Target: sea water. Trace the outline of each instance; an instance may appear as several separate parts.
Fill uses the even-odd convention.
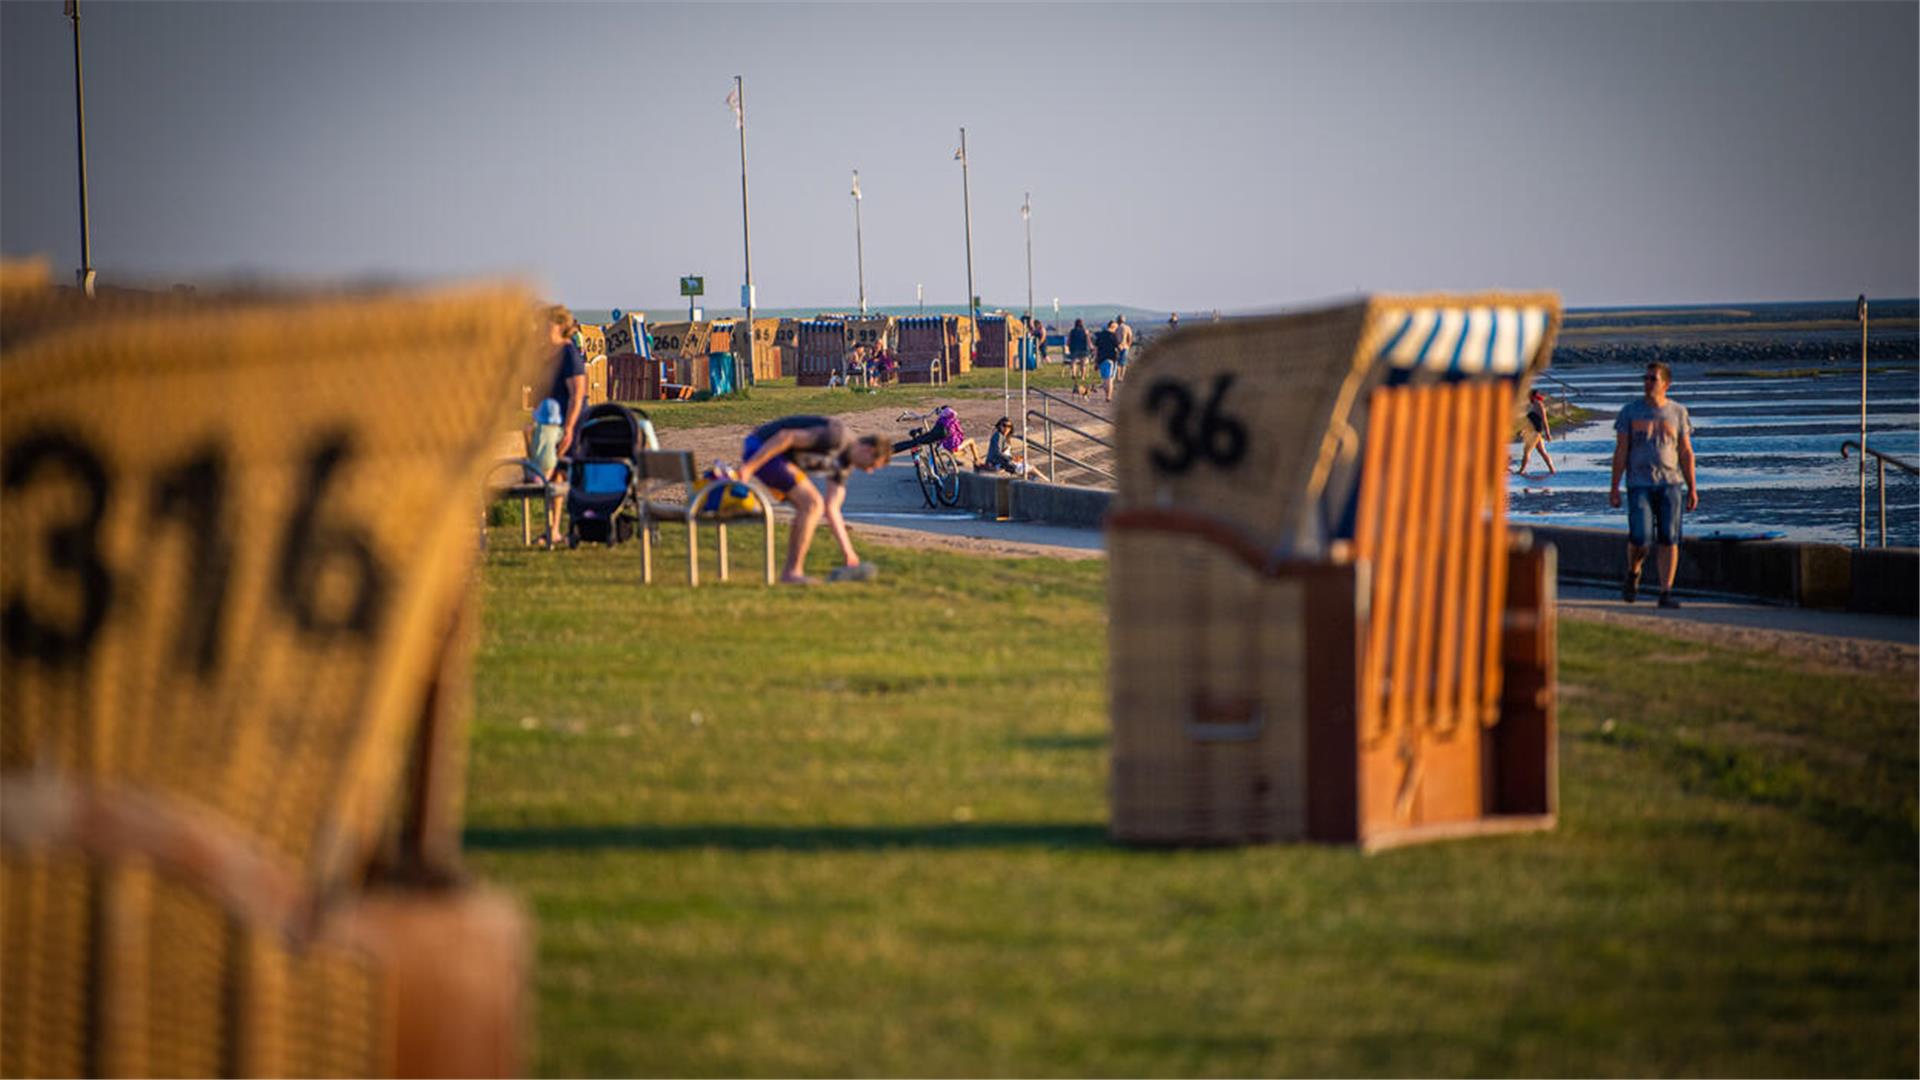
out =
[[[1820,366],[1825,374],[1763,377],[1705,364],[1676,364],[1669,398],[1686,406],[1692,418],[1700,507],[1685,519],[1686,535],[1782,533],[1782,539],[1850,544],[1855,542],[1859,498],[1857,458],[1841,458],[1841,442],[1859,439],[1861,382],[1858,372],[1837,373],[1831,360],[1742,369],[1762,373]],[[1615,437],[1612,422],[1620,407],[1641,394],[1639,367],[1603,365],[1556,368],[1539,383],[1542,391],[1598,413],[1590,422],[1568,429],[1556,424],[1550,450],[1559,472],[1549,477],[1537,452],[1528,464],[1529,477],[1509,477],[1509,512],[1514,524],[1541,523],[1625,530],[1625,512],[1608,507],[1607,496]],[[1911,361],[1875,361],[1867,380],[1867,446],[1913,463],[1920,463],[1920,373]],[[1920,546],[1920,479],[1889,467],[1886,474],[1887,540],[1893,546]],[[1875,461],[1868,457],[1868,544],[1878,544],[1879,519]]]

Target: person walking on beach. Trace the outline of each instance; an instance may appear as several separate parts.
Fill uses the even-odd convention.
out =
[[[1095,354],[1098,374],[1103,383],[1105,400],[1111,402],[1117,373],[1120,341],[1116,322],[1111,322],[1094,335]]]
[[[1116,382],[1123,382],[1130,359],[1130,355],[1134,340],[1133,328],[1126,323],[1123,314],[1116,314],[1114,322],[1118,339],[1116,361]]]
[[[743,463],[734,476],[743,481],[758,476],[763,485],[786,498],[796,511],[781,582],[791,584],[812,584],[816,581],[803,575],[804,559],[823,514],[849,568],[861,565],[842,516],[846,478],[853,468],[868,472],[887,464],[892,454],[892,442],[876,435],[855,437],[841,421],[823,416],[799,415],[773,420],[754,429],[743,442]],[[823,473],[828,487],[823,495],[808,474]]]
[[[1085,396],[1087,392],[1085,382],[1090,340],[1082,318],[1076,318],[1066,340],[1068,363],[1074,382],[1074,392],[1076,396]]]
[[[1670,594],[1677,568],[1683,505],[1688,512],[1698,508],[1695,459],[1691,441],[1692,426],[1687,409],[1666,397],[1673,376],[1667,363],[1648,363],[1643,376],[1643,397],[1622,407],[1615,421],[1616,445],[1612,460],[1609,505],[1618,509],[1622,504],[1621,481],[1625,477],[1629,527],[1628,568],[1623,581],[1622,598],[1629,603],[1635,601],[1649,544],[1659,545],[1661,584],[1658,606],[1665,609],[1681,606]]]
[[[1523,453],[1516,472],[1525,477],[1529,456],[1537,449],[1551,476],[1557,472],[1553,461],[1544,444],[1552,440],[1543,394],[1538,389],[1531,391],[1525,417],[1526,423],[1522,430]]]

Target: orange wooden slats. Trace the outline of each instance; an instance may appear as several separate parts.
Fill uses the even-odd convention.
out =
[[[1415,530],[1424,513],[1426,495],[1415,464],[1430,455],[1428,412],[1425,406],[1431,395],[1426,389],[1401,391],[1408,396],[1406,414],[1396,426],[1405,430],[1388,478],[1391,496],[1383,527],[1399,537],[1388,582],[1393,615],[1387,676],[1389,691],[1389,728],[1406,733],[1416,689],[1411,674],[1416,612],[1414,601],[1419,585],[1420,561],[1425,545]]]
[[[1500,643],[1508,562],[1508,540],[1506,530],[1506,469],[1510,450],[1506,421],[1510,414],[1513,384],[1501,379],[1489,387],[1491,416],[1480,433],[1489,445],[1490,469],[1477,478],[1489,507],[1489,580],[1486,591],[1483,637],[1484,647],[1484,676],[1480,691],[1481,718],[1489,726],[1498,720],[1497,704],[1501,685],[1501,660]]]

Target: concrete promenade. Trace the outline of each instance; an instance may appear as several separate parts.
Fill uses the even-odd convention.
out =
[[[1680,610],[1658,610],[1649,595],[1632,605],[1621,600],[1617,587],[1562,581],[1560,610],[1563,618],[1611,624],[1715,644],[1773,649],[1846,667],[1910,671],[1920,669],[1920,620],[1911,615],[1822,610],[1762,602],[1698,590],[1678,589],[1684,605]],[[1031,520],[996,520],[991,512],[965,509],[966,504],[992,500],[995,484],[989,477],[965,476],[962,507],[927,511],[909,462],[901,462],[850,484],[846,515],[857,528],[882,540],[932,536],[999,546],[1008,553],[1079,558],[1104,556],[1104,533],[1094,524],[1063,525]],[[1104,513],[1105,493],[1086,489],[1056,489],[1041,494],[1063,501],[1061,509],[1070,520],[1089,520],[1088,510]],[[1015,510],[1040,510],[1039,500],[1031,497]],[[1022,484],[1023,493],[1046,487]]]

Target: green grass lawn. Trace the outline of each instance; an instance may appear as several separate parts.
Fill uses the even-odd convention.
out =
[[[539,920],[536,1070],[545,1075],[1911,1075],[1916,1069],[1916,759],[1912,679],[1801,673],[1777,661],[1585,624],[1563,624],[1562,824],[1550,834],[1444,843],[1368,856],[1309,845],[1186,851],[1129,850],[1106,840],[1105,563],[981,558],[862,545],[885,572],[875,585],[780,589],[638,584],[636,548],[534,554],[499,529],[484,571],[485,633],[478,664],[467,851],[478,873],[522,896]],[[658,565],[670,579],[684,550],[669,530]],[[752,529],[737,529],[735,569],[751,568]],[[832,545],[815,543],[821,573]]]
[[[884,407],[921,410],[962,396],[975,397],[1001,393],[1003,382],[1002,369],[975,369],[943,386],[913,384],[884,387],[870,392],[843,387],[798,387],[792,377],[763,381],[748,389],[746,396],[698,401],[653,401],[629,403],[645,411],[658,431],[719,425],[749,427],[783,416],[808,413],[826,415]],[[1028,386],[1064,393],[1071,389],[1071,380],[1058,365],[1048,365],[1028,374]],[[1011,372],[1010,386],[1017,392],[1020,386],[1019,372]]]

